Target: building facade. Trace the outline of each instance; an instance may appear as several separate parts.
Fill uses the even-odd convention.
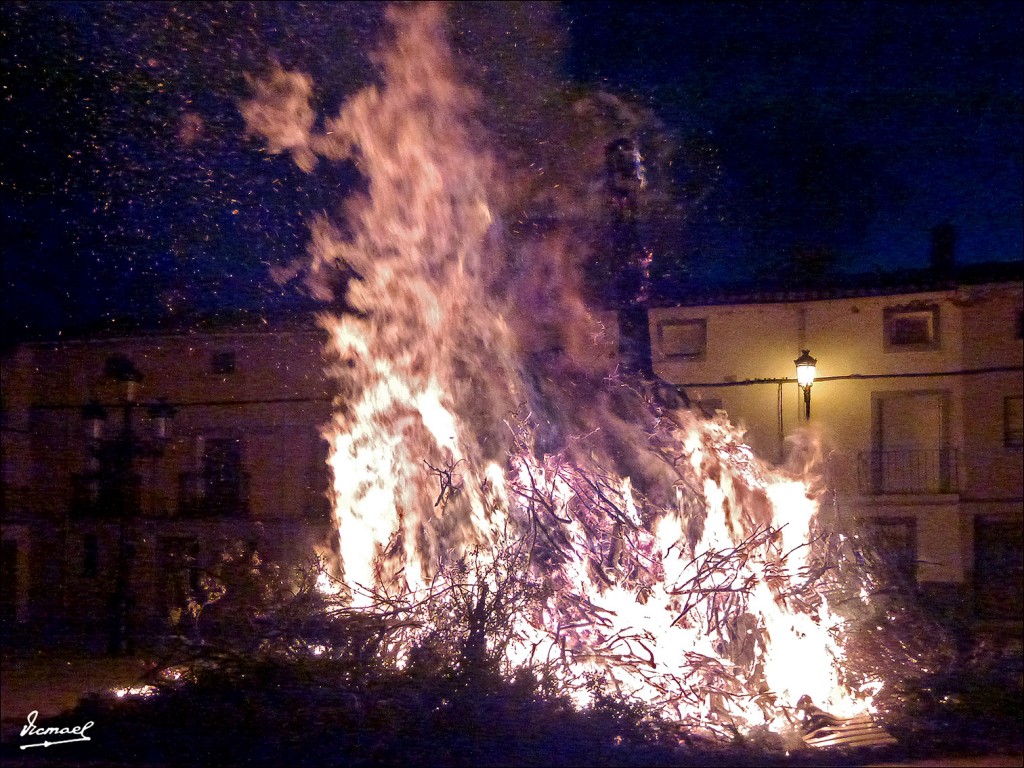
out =
[[[320,334],[312,330],[151,335],[21,346],[3,361],[3,620],[6,644],[18,641],[99,645],[111,638],[113,622],[125,623],[120,640],[145,642],[175,630],[188,595],[228,552],[286,563],[304,563],[328,533],[329,511],[326,451],[318,429],[329,419],[330,403],[322,370]]]
[[[809,441],[791,439],[802,434],[817,442],[839,510],[867,530],[920,585],[980,618],[1019,618],[1021,613],[1022,460],[1022,284],[1018,275],[996,280],[789,292],[695,297],[692,304],[652,309],[651,328],[655,371],[660,377],[684,387],[690,398],[708,410],[722,408],[746,431],[748,441],[762,456],[782,463],[796,445],[805,451]],[[796,382],[795,360],[806,349],[817,362],[808,418],[803,390]]]
[[[5,645],[19,640],[97,645],[130,638],[144,643],[181,630],[181,606],[228,552],[258,553],[261,558],[288,564],[304,563],[329,536],[328,470],[320,429],[331,416],[331,395],[323,370],[321,331],[301,328],[162,334],[22,345],[4,357],[2,372],[3,486],[3,621]],[[791,463],[794,447],[818,446],[839,512],[875,538],[901,569],[931,593],[983,619],[1003,620],[1021,615],[1022,463],[1023,284],[1018,271],[1009,278],[928,285],[709,296],[650,309],[653,366],[658,377],[683,387],[695,407],[726,410],[762,458]],[[818,360],[808,416],[793,364],[804,349]]]

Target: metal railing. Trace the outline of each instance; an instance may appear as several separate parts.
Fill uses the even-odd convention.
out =
[[[949,494],[959,492],[958,474],[959,452],[954,448],[908,449],[861,452],[858,456],[858,483],[860,492],[869,495]]]
[[[178,491],[177,516],[182,517],[244,516],[249,514],[249,495],[250,473],[242,472],[228,476],[210,476],[202,472],[187,472],[179,474]]]
[[[139,513],[140,505],[139,479],[137,475],[133,475],[126,481],[109,472],[98,471],[72,474],[71,479],[71,494],[69,511],[72,518],[82,518],[117,519],[123,514],[134,516]]]

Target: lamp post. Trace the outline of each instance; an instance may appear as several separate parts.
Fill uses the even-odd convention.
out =
[[[814,382],[816,371],[816,359],[810,356],[809,350],[804,349],[799,357],[794,361],[797,371],[797,381],[799,386],[803,389],[805,408],[805,419],[809,420],[810,416],[811,388]]]
[[[102,434],[107,415],[105,408],[94,399],[82,408],[82,416],[90,442],[92,457],[99,479],[98,499],[111,501],[118,517],[118,539],[117,562],[114,587],[110,602],[109,627],[109,651],[113,656],[132,651],[132,639],[129,624],[131,601],[131,560],[133,556],[131,523],[138,512],[138,492],[140,484],[135,465],[137,458],[162,456],[169,436],[169,423],[176,413],[174,407],[162,399],[148,405],[137,402],[137,390],[144,376],[126,356],[116,355],[108,359],[105,368],[105,378],[117,384],[121,417],[120,429],[108,438]],[[138,435],[134,417],[138,407],[146,407],[153,424],[153,434],[149,436]]]

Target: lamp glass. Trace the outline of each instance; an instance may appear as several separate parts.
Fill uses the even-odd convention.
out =
[[[149,408],[148,413],[153,422],[154,436],[160,440],[166,440],[169,436],[169,431],[170,423],[176,413],[176,409],[162,398]]]
[[[82,408],[82,418],[84,423],[87,436],[96,441],[102,437],[104,423],[107,417],[105,409],[93,399]]]
[[[810,356],[808,350],[803,350],[801,356],[794,361],[797,369],[797,380],[800,387],[809,387],[814,383],[816,372],[816,359]]]
[[[814,365],[803,365],[797,368],[797,374],[798,384],[802,387],[811,386],[814,382],[816,370]]]

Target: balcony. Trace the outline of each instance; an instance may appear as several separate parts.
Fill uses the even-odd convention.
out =
[[[73,474],[71,480],[70,514],[73,519],[119,519],[123,511],[130,516],[139,514],[140,498],[138,477],[133,475],[125,481],[120,481],[113,473],[97,471]]]
[[[179,474],[178,483],[178,494],[177,515],[184,518],[246,516],[249,512],[249,474],[244,472],[225,474],[212,474],[200,472],[188,472]]]
[[[867,495],[929,495],[958,493],[958,450],[953,448],[934,449],[909,449],[861,452],[858,456],[858,485],[861,493]]]
[[[19,518],[38,516],[41,510],[45,509],[46,494],[38,488],[22,485],[14,485],[4,482],[0,486],[0,508],[5,522],[13,521]]]

